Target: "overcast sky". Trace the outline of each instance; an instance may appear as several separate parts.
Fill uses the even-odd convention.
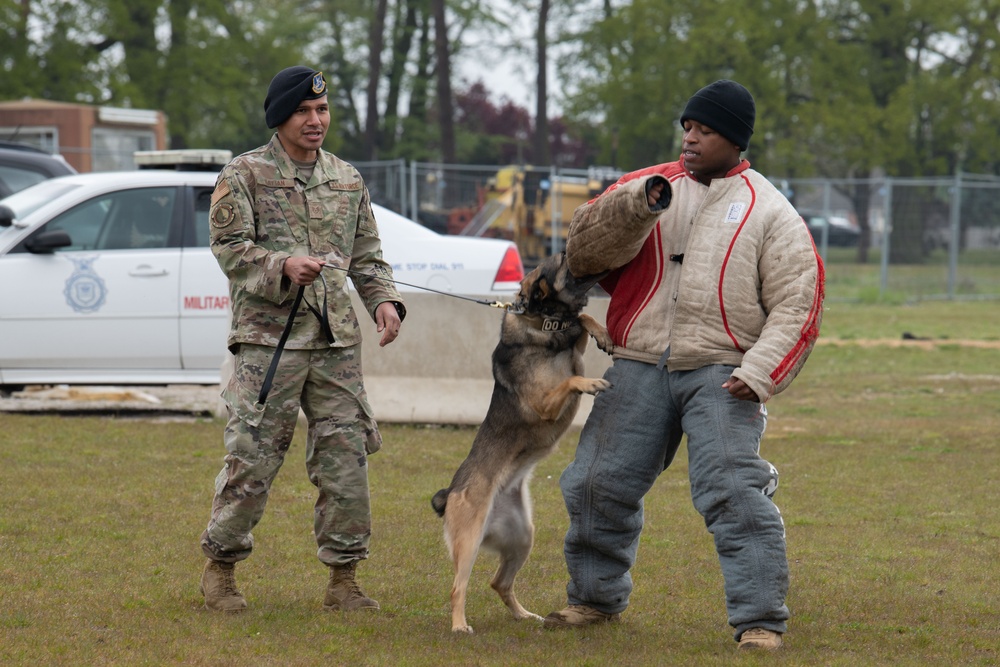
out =
[[[533,55],[523,49],[513,48],[484,39],[464,49],[455,62],[455,87],[463,89],[477,80],[481,79],[491,93],[492,100],[497,104],[504,96],[531,110],[534,106],[535,68]],[[527,47],[532,42],[524,40],[523,44]]]
[[[462,87],[480,78],[484,81],[495,103],[505,96],[534,113],[536,77],[535,60],[535,31],[537,23],[537,2],[531,3],[532,9],[526,10],[515,6],[508,0],[485,0],[492,5],[507,29],[483,30],[483,34],[463,35],[464,47],[455,61],[455,88]],[[548,112],[550,117],[559,114],[562,87],[556,76],[554,63],[560,48],[554,43],[562,29],[579,30],[603,14],[603,0],[576,0],[568,17],[564,8],[561,12],[554,8],[550,15],[548,28],[549,46],[548,50],[549,68],[547,80],[549,97]],[[612,4],[619,4],[617,0],[611,0]]]

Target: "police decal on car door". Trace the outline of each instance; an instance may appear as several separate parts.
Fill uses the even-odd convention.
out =
[[[65,284],[64,294],[67,302],[74,311],[82,313],[89,313],[98,311],[104,304],[107,293],[107,288],[103,280],[93,269],[93,263],[100,257],[96,255],[88,257],[77,257],[67,256],[67,258],[75,267]]]

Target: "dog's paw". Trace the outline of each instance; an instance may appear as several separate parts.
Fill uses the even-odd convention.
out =
[[[605,330],[593,336],[596,343],[599,349],[610,355],[614,353],[614,343],[608,332]]]
[[[457,626],[452,628],[452,633],[459,634],[474,634],[473,629],[470,625],[466,625],[462,626]]]
[[[538,621],[540,622],[544,620],[542,617],[523,608],[515,600],[514,606],[511,610],[512,616],[516,621],[529,620]]]
[[[608,390],[611,386],[610,382],[604,379],[594,379],[588,378],[586,380],[586,384],[583,391],[589,394],[595,395],[601,391]]]

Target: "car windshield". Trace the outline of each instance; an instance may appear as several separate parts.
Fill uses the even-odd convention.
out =
[[[42,206],[60,197],[66,193],[80,186],[73,183],[59,183],[51,181],[46,181],[20,191],[0,200],[0,204],[8,207],[13,211],[15,220],[21,220]]]
[[[37,183],[45,180],[50,177],[45,174],[27,167],[2,165],[0,163],[0,191],[5,190],[9,192],[17,192]]]

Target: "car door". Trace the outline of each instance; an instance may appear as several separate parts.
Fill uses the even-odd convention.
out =
[[[176,223],[177,187],[149,187],[122,190],[98,195],[56,216],[37,229],[0,262],[0,284],[19,287],[2,291],[0,309],[3,314],[5,357],[9,368],[46,368],[83,369],[113,372],[179,368],[179,227]],[[31,248],[53,232],[66,232],[71,245],[46,252],[31,252]]]
[[[228,282],[209,246],[209,212],[212,187],[194,186],[187,190],[186,195],[192,203],[184,208],[194,214],[186,221],[181,263],[180,351],[182,367],[186,370],[205,370],[218,371],[226,354],[226,340],[229,328],[230,308]]]

